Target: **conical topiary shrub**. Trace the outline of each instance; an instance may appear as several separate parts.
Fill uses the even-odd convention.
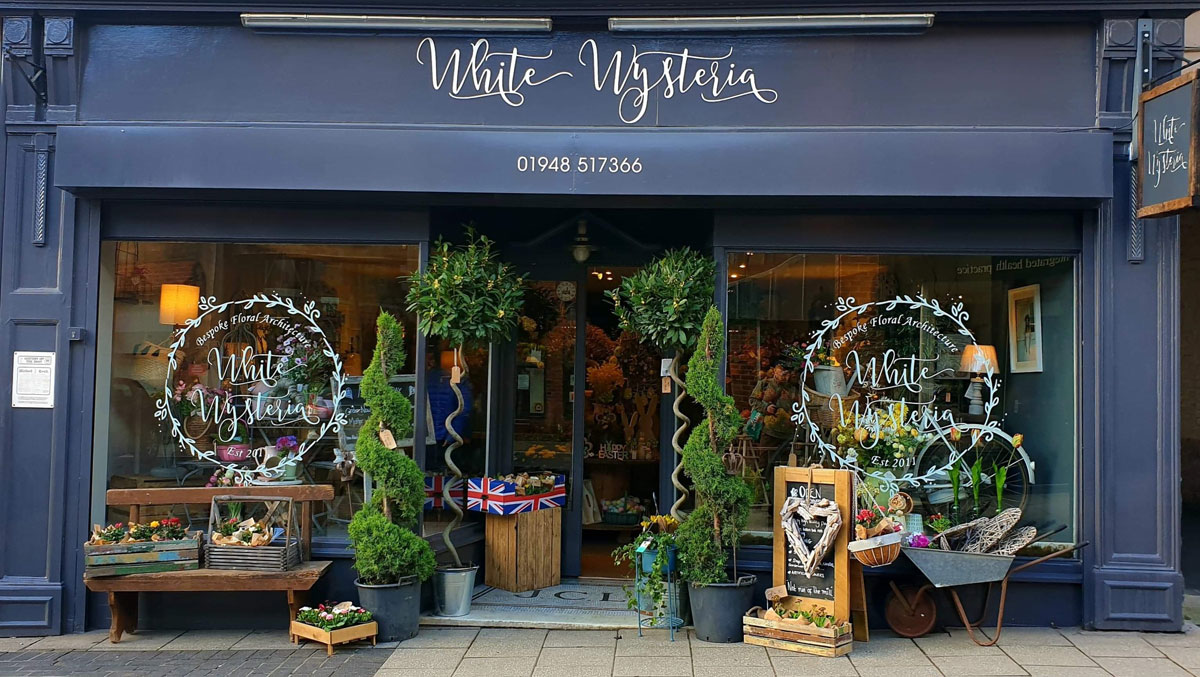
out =
[[[389,378],[398,373],[405,361],[403,328],[392,315],[382,311],[377,320],[377,341],[372,360],[364,373],[361,385],[363,398],[372,413],[360,429],[355,451],[357,464],[376,481],[372,500],[353,516],[347,531],[354,549],[361,605],[372,611],[380,626],[380,636],[383,641],[396,641],[415,636],[419,619],[420,583],[432,576],[436,563],[432,549],[427,541],[414,532],[425,500],[423,473],[414,461],[399,448],[390,448],[383,439],[398,440],[413,435],[413,408],[407,397],[390,385]]]

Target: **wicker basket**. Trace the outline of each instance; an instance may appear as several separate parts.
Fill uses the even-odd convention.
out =
[[[154,343],[144,342],[135,346],[129,359],[129,377],[143,384],[149,389],[158,389],[162,388],[166,378],[169,366],[169,349]],[[182,357],[182,351],[178,354]]]
[[[848,551],[863,565],[869,567],[877,567],[891,564],[900,555],[904,532],[894,532],[880,536],[853,541],[848,544]]]
[[[857,400],[861,397],[861,393],[852,390],[845,396],[841,398],[840,410],[838,404],[832,401],[835,396],[819,392],[805,385],[805,391],[809,397],[807,408],[809,417],[816,422],[821,429],[827,431],[840,424],[839,411],[849,411]]]
[[[298,566],[302,559],[299,537],[297,533],[298,521],[294,500],[286,497],[264,497],[214,496],[210,505],[209,533],[204,547],[205,563],[206,568],[266,571],[286,571]],[[218,503],[245,502],[278,503],[286,506],[283,545],[244,546],[240,545],[217,545],[210,541],[220,514]]]

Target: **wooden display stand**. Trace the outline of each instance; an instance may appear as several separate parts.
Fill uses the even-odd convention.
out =
[[[300,639],[308,639],[326,644],[327,656],[332,656],[335,645],[356,641],[370,639],[373,646],[377,644],[378,624],[374,621],[328,631],[308,624],[293,620],[290,624],[290,637],[293,644],[298,644]]]
[[[485,543],[485,581],[487,585],[512,592],[521,592],[558,585],[561,580],[561,508],[550,508],[509,515],[488,514],[486,518]]]

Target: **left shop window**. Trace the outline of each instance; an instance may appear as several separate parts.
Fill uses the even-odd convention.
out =
[[[418,269],[419,249],[414,245],[376,245],[372,246],[121,241],[104,243],[99,352],[97,394],[97,416],[97,470],[103,474],[107,488],[202,486],[212,483],[329,483],[335,487],[335,499],[314,509],[314,534],[343,537],[348,521],[364,500],[363,473],[346,462],[357,435],[354,423],[366,418],[356,385],[374,350],[376,317],[381,309],[393,313],[405,326],[408,359],[397,387],[412,394],[415,389],[415,322],[404,306],[408,277]],[[158,506],[163,516],[172,513],[199,527],[207,523],[206,508],[198,506]],[[129,518],[120,508],[110,508],[103,518],[112,523]],[[340,431],[328,424],[334,411],[345,414],[346,424]],[[333,393],[338,382],[347,396],[335,402]]]

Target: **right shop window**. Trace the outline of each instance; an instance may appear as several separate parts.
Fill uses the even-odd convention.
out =
[[[860,488],[883,500],[901,491],[914,503],[909,519],[967,521],[1013,507],[1023,510],[1022,522],[1043,530],[1065,525],[1052,541],[1071,542],[1074,530],[1077,444],[1076,260],[1070,256],[853,255],[737,251],[728,255],[728,389],[743,415],[743,434],[736,443],[747,459],[740,471],[755,490],[746,544],[769,544],[775,511],[771,483],[774,468],[796,453],[797,462],[855,469],[864,481]]]

